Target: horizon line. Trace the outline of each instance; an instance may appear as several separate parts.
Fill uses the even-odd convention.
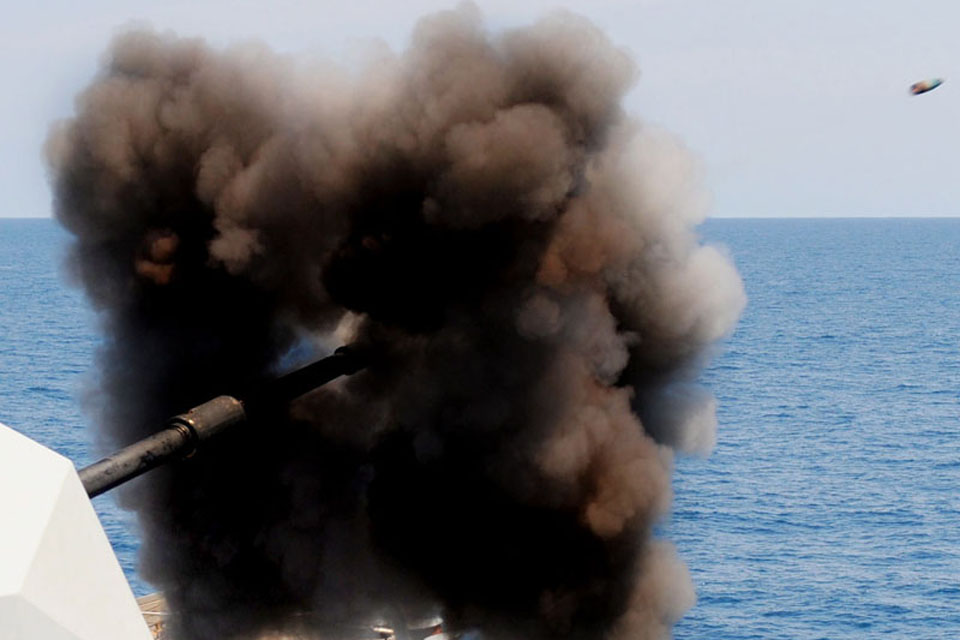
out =
[[[909,219],[924,220],[947,219],[960,219],[960,213],[943,215],[937,214],[907,215],[835,215],[831,214],[821,215],[804,214],[800,215],[709,215],[704,218],[703,222],[710,220],[809,220],[823,219],[842,220],[865,219],[877,220],[881,219],[900,220]],[[33,220],[55,220],[55,215],[45,216],[0,216],[0,220],[20,221]]]

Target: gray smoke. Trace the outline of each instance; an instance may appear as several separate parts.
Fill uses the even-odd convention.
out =
[[[668,511],[673,450],[708,451],[714,439],[714,399],[694,381],[717,341],[730,331],[745,301],[741,283],[728,258],[695,236],[706,202],[692,158],[672,137],[625,116],[620,101],[637,74],[630,58],[583,18],[559,12],[531,27],[490,35],[471,5],[421,20],[405,53],[380,52],[363,73],[288,59],[254,44],[216,52],[201,42],[142,30],[118,36],[93,84],[78,97],[75,117],[56,126],[47,143],[59,221],[75,235],[69,261],[104,323],[96,417],[108,448],[155,431],[165,418],[220,393],[249,389],[292,364],[346,342],[366,344],[378,357],[370,369],[301,398],[284,414],[269,415],[182,464],[151,474],[122,495],[144,526],[143,574],[169,596],[178,638],[248,638],[295,620],[309,628],[350,620],[409,620],[438,610],[456,628],[478,628],[489,638],[663,638],[694,598],[688,574],[667,543],[652,539],[651,526]]]

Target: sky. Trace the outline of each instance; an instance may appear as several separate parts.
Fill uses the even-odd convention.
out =
[[[671,131],[700,159],[704,180],[713,195],[712,217],[960,216],[960,182],[954,178],[960,162],[960,4],[952,0],[613,0],[553,2],[541,0],[476,0],[491,32],[529,24],[550,11],[562,7],[588,17],[637,60],[641,77],[626,99],[626,110],[646,123]],[[215,47],[256,39],[281,52],[344,61],[371,42],[380,41],[402,51],[419,16],[456,6],[456,1],[408,0],[402,3],[370,0],[334,1],[171,0],[162,3],[133,0],[38,1],[6,4],[0,36],[0,217],[46,217],[51,215],[51,196],[42,157],[42,145],[52,122],[71,115],[74,97],[89,83],[113,34],[140,25],[206,40]],[[932,77],[946,78],[944,86],[915,98],[907,93],[911,82]]]

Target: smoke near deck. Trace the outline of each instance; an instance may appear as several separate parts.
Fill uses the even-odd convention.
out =
[[[380,50],[361,73],[283,57],[255,44],[217,51],[202,42],[138,30],[116,38],[94,83],[78,97],[75,118],[56,125],[47,144],[59,219],[75,236],[68,263],[101,315],[100,389],[91,402],[106,446],[125,444],[155,430],[164,418],[219,393],[249,389],[305,353],[320,354],[341,343],[361,343],[377,356],[370,369],[315,392],[178,466],[150,475],[122,496],[144,526],[143,574],[168,595],[178,638],[244,638],[291,623],[320,630],[337,622],[382,620],[397,625],[440,612],[453,627],[480,629],[488,638],[663,638],[694,597],[689,577],[667,543],[652,539],[651,527],[669,508],[672,451],[708,451],[713,443],[714,399],[694,381],[715,343],[731,329],[745,301],[741,282],[726,256],[699,243],[694,228],[705,211],[695,163],[675,140],[626,116],[619,104],[638,73],[629,57],[583,18],[560,12],[529,27],[491,35],[472,6],[423,18],[402,55]]]

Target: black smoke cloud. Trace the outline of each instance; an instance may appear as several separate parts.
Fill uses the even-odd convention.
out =
[[[714,343],[730,330],[745,302],[740,279],[721,251],[700,245],[693,230],[705,210],[694,161],[673,139],[626,116],[619,103],[637,74],[630,58],[583,18],[559,12],[530,27],[490,36],[472,6],[422,19],[402,55],[380,51],[362,73],[285,58],[253,44],[216,52],[202,42],[137,30],[117,37],[92,85],[77,98],[76,117],[55,126],[47,145],[58,219],[75,236],[68,261],[103,319],[98,415],[105,447],[123,444],[154,431],[164,418],[219,393],[254,387],[307,349],[319,355],[342,341],[364,344],[378,355],[370,369],[305,396],[282,414],[268,415],[189,461],[151,474],[122,495],[144,526],[143,574],[165,592],[175,613],[173,628],[181,638],[249,638],[294,621],[321,629],[332,622],[381,619],[397,623],[439,610],[457,628],[479,628],[490,638],[661,638],[694,599],[689,578],[668,544],[651,539],[651,526],[669,507],[672,450],[709,451],[714,425],[714,399],[694,382]]]

